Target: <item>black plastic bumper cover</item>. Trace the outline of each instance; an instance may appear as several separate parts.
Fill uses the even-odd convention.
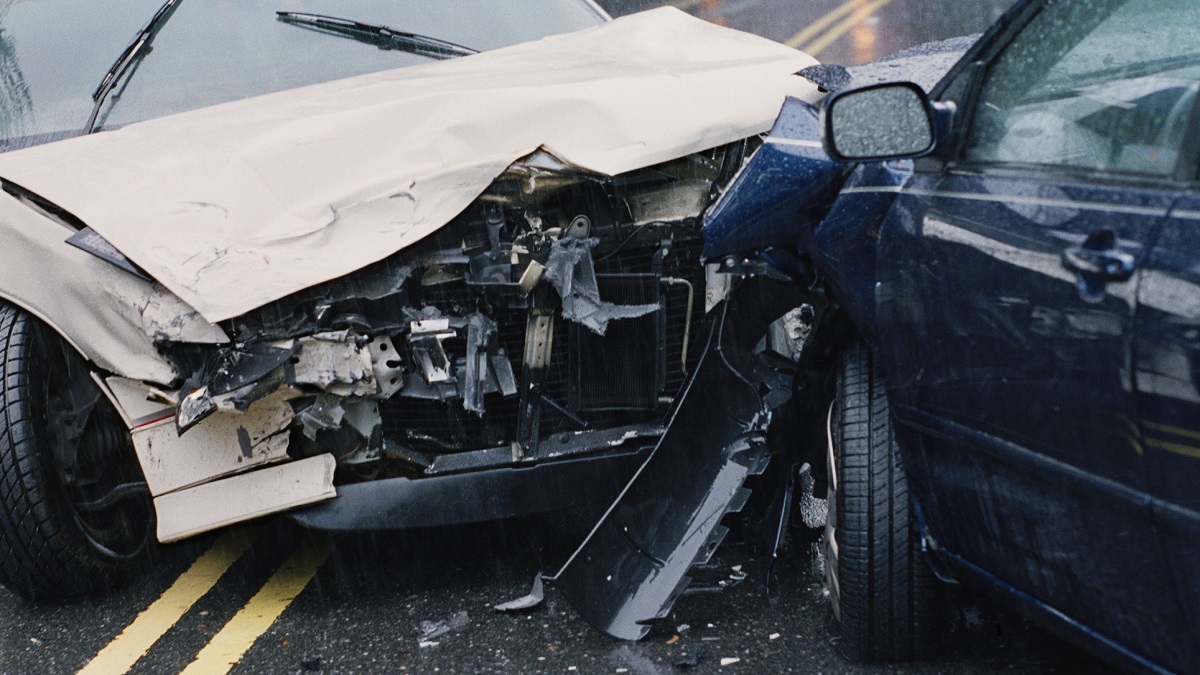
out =
[[[741,509],[750,493],[742,485],[747,476],[763,472],[770,456],[763,436],[769,416],[748,368],[737,351],[714,348],[723,333],[718,323],[702,359],[662,439],[617,500],[552,582],[578,613],[597,628],[619,639],[638,640],[650,630],[649,622],[664,617],[689,580],[685,573],[692,564],[706,562],[727,531],[719,522],[727,512]]]
[[[355,531],[455,525],[537,514],[579,504],[591,499],[600,500],[614,498],[647,455],[649,450],[633,448],[575,459],[555,461],[526,467],[514,467],[413,479],[396,478],[339,486],[337,499],[287,513],[291,518],[307,528],[335,531]]]

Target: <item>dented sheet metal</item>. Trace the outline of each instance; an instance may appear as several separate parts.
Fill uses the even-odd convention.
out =
[[[513,162],[541,148],[567,163],[607,176],[672,159],[766,131],[787,94],[815,100],[815,84],[792,74],[816,62],[811,57],[770,41],[703,22],[666,7],[623,18],[599,27],[476,55],[271,94],[1,155],[0,176],[16,181],[70,211],[211,322],[231,318],[299,290],[347,274],[418,241],[456,216]],[[44,277],[8,279],[19,294]],[[5,247],[0,254],[0,269],[15,255]]]
[[[337,397],[360,396],[372,396],[378,391],[371,351],[365,340],[358,341],[347,331],[320,333],[298,340],[298,349],[291,361],[292,374],[286,379],[295,384],[316,386]]]
[[[255,402],[245,413],[225,412],[210,415],[181,437],[176,428],[172,409],[167,408],[154,419],[140,423],[131,430],[131,435],[143,473],[152,495],[160,495],[267,464],[286,461],[289,441],[288,428],[294,418],[288,391],[281,391]],[[135,391],[134,387],[115,389],[127,398]]]
[[[573,237],[565,237],[554,243],[545,267],[544,278],[560,293],[563,318],[582,324],[598,335],[604,335],[609,321],[625,318],[636,318],[660,309],[658,303],[622,306],[601,300],[591,250],[599,241],[595,239],[577,239]]]
[[[100,368],[136,379],[166,384],[178,375],[174,366],[160,355],[154,345],[154,337],[162,333],[200,342],[224,342],[224,333],[201,318],[184,312],[172,318],[165,318],[181,301],[169,298],[163,287],[143,280],[64,242],[74,232],[20,201],[0,193],[0,295],[43,319]]]

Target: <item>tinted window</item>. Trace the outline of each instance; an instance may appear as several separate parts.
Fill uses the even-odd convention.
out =
[[[1200,85],[1200,14],[1193,0],[1052,0],[1021,32],[991,67],[978,104],[964,156],[971,161],[1028,163],[1169,176],[1174,170],[1185,128]]]

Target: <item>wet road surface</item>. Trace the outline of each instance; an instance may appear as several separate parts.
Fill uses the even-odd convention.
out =
[[[707,566],[695,570],[691,587],[666,620],[639,643],[616,642],[588,626],[548,588],[543,604],[525,612],[497,613],[492,606],[525,595],[536,573],[556,569],[585,535],[595,512],[578,512],[446,530],[329,538],[274,519],[167,548],[157,566],[141,581],[104,597],[59,605],[29,606],[6,594],[0,595],[0,615],[6,626],[0,645],[0,670],[6,673],[63,672],[202,673],[400,672],[627,673],[717,672],[726,673],[1104,673],[1105,669],[1082,653],[1029,628],[1016,617],[967,594],[939,658],[913,666],[860,666],[840,658],[812,542],[794,533],[776,568],[777,593],[766,596],[764,554],[734,535]],[[179,587],[200,584],[206,575],[217,582],[190,605]],[[198,574],[194,561],[218,560]],[[304,590],[287,601],[297,584]]]
[[[778,672],[819,673],[1101,673],[1107,670],[1080,651],[1027,626],[1020,618],[956,588],[965,609],[956,610],[942,657],[912,666],[860,666],[840,658],[812,542],[802,532],[793,535],[775,568],[778,590],[769,598],[765,590],[766,560],[762,551],[731,536],[708,566],[696,571],[691,589],[676,605],[671,615],[641,643],[619,643],[590,628],[548,589],[545,602],[532,611],[497,614],[491,606],[526,594],[536,573],[555,571],[585,536],[599,510],[442,530],[326,538],[276,518],[164,547],[157,564],[136,582],[102,597],[55,605],[29,605],[0,589],[0,673],[135,673],[458,672],[755,673]],[[1006,0],[982,0],[968,4],[950,0],[681,0],[673,3],[706,20],[757,33],[808,51],[827,63],[859,64],[925,41],[980,32],[1011,3]],[[616,16],[661,4],[646,0],[601,0]]]
[[[810,53],[823,62],[847,65],[858,65],[921,43],[982,32],[1012,4],[1012,0],[978,0],[968,3],[951,0],[679,0],[670,3],[714,23],[758,34]],[[664,4],[652,0],[599,0],[613,16],[633,12]]]

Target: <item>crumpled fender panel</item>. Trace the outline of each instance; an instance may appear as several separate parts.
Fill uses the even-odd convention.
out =
[[[763,472],[770,457],[764,437],[768,419],[767,408],[749,374],[753,371],[742,352],[722,348],[724,316],[710,330],[709,345],[662,439],[627,487],[576,552],[551,581],[583,618],[604,632],[621,639],[638,640],[650,630],[649,622],[664,617],[689,581],[686,572],[692,564],[706,562],[727,531],[719,522],[727,512],[741,509],[750,493],[742,485],[747,476]]]
[[[788,97],[764,143],[735,178],[730,187],[705,215],[703,258],[710,260],[773,246],[785,247],[793,250],[807,239],[828,210],[841,184],[843,175],[839,164],[830,159],[822,149],[817,107],[803,100]]]
[[[194,337],[199,343],[224,340],[221,330],[208,324],[159,285],[145,281],[65,242],[74,232],[10,196],[0,192],[0,292],[0,296],[32,312],[61,334],[84,356],[103,369],[134,379],[165,384],[176,378],[175,368],[157,353],[151,336],[159,331]]]

